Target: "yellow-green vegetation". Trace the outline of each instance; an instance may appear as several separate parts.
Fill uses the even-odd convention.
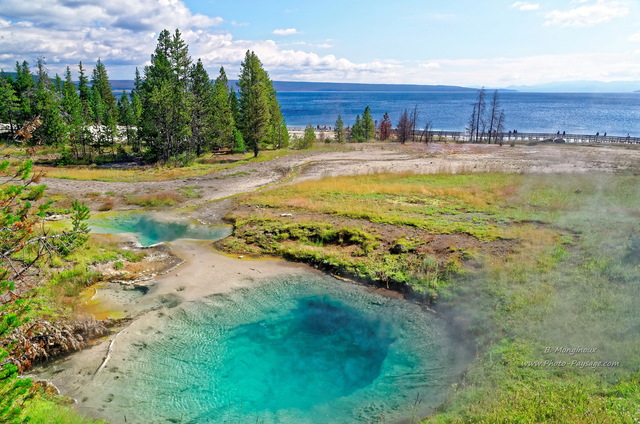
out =
[[[144,257],[144,253],[120,249],[117,244],[99,236],[91,236],[87,242],[65,258],[54,256],[48,265],[42,267],[42,272],[46,274],[46,282],[34,289],[36,293],[30,301],[30,310],[27,316],[31,319],[43,318],[50,319],[56,319],[71,316],[78,305],[77,299],[83,289],[101,280],[102,274],[91,269],[96,264],[111,262],[124,264],[124,261],[133,262],[138,262]]]
[[[63,405],[66,400],[57,396],[51,398],[48,396],[39,395],[26,404],[23,410],[23,416],[28,417],[31,424],[107,424],[102,420],[94,420],[85,418],[79,415],[68,406]]]
[[[159,166],[127,169],[109,168],[94,166],[80,166],[36,167],[36,171],[42,171],[46,173],[47,177],[88,181],[127,182],[138,182],[165,181],[199,176],[214,173],[249,163],[259,163],[292,153],[287,150],[275,150],[273,151],[262,151],[258,157],[254,158],[249,154],[235,155],[229,158],[223,156],[213,155],[200,157],[191,165],[180,167]]]
[[[407,284],[437,300],[437,308],[465,340],[470,340],[477,355],[438,412],[424,422],[449,423],[635,423],[640,421],[640,357],[636,353],[640,342],[640,317],[637,313],[637,300],[640,294],[640,179],[636,176],[608,175],[506,175],[502,174],[438,175],[389,174],[331,178],[298,183],[244,196],[230,217],[236,224],[235,234],[223,243],[228,250],[257,254],[277,254],[327,267],[344,274]],[[587,349],[572,353],[565,350],[575,348]]]
[[[364,220],[377,223],[410,226],[441,234],[464,233],[488,242],[507,235],[500,227],[501,221],[494,211],[494,205],[503,190],[510,182],[503,176],[489,176],[479,179],[472,175],[453,177],[445,175],[427,177],[414,175],[375,174],[364,176],[328,178],[318,181],[309,181],[257,193],[248,198],[245,202],[267,207],[309,211]]]
[[[228,217],[236,223],[235,235],[222,243],[227,249],[255,254],[275,254],[320,265],[340,274],[372,280],[388,284],[401,284],[404,288],[434,299],[439,296],[440,289],[447,285],[451,275],[460,271],[463,261],[489,248],[500,254],[500,258],[528,247],[533,258],[537,258],[545,248],[556,243],[557,233],[546,228],[515,218],[512,210],[503,205],[519,180],[517,176],[493,175],[452,175],[376,174],[362,176],[329,178],[318,181],[307,181],[254,193],[239,200],[239,207]],[[526,236],[528,241],[520,242]]]

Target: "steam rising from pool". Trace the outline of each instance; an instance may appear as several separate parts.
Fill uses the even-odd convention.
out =
[[[447,390],[457,377],[458,367],[456,346],[439,317],[411,303],[374,294],[361,287],[309,274],[306,278],[287,278],[227,294],[212,296],[168,310],[152,312],[158,315],[157,323],[130,346],[119,345],[108,367],[92,381],[94,386],[82,388],[84,398],[78,406],[113,422],[143,423],[178,422],[211,423],[233,422],[298,423],[363,422],[398,422],[425,415],[443,400]]]

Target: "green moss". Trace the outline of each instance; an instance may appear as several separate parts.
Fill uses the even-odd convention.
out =
[[[37,397],[28,403],[23,410],[23,417],[28,418],[29,422],[33,424],[107,424],[102,420],[94,420],[83,417],[73,410],[66,406],[54,401],[45,399],[41,397]]]

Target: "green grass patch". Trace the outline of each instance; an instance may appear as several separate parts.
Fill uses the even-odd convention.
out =
[[[186,198],[191,199],[201,198],[203,196],[200,192],[200,188],[197,186],[183,186],[178,189],[180,195]]]
[[[81,416],[76,412],[67,406],[61,404],[62,400],[49,400],[39,396],[25,404],[23,411],[22,416],[28,419],[28,422],[34,424],[107,424],[102,420],[95,420],[86,418]]]

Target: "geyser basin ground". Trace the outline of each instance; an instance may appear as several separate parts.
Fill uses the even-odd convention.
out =
[[[134,233],[139,243],[143,246],[149,246],[157,243],[185,238],[190,239],[213,240],[228,236],[232,232],[230,227],[199,225],[185,219],[180,220],[175,218],[165,219],[158,215],[146,213],[125,213],[121,214],[109,214],[103,217],[92,218],[89,223],[92,232],[104,234],[121,233]]]
[[[112,358],[104,369],[71,393],[82,411],[114,422],[141,423],[191,422],[196,423],[302,423],[399,422],[428,414],[432,408],[440,403],[459,372],[460,347],[454,343],[441,319],[415,304],[370,292],[365,288],[310,273],[263,282],[256,287],[208,296],[199,301],[183,303],[177,307],[150,312],[155,319],[147,320],[137,337],[117,340]]]

